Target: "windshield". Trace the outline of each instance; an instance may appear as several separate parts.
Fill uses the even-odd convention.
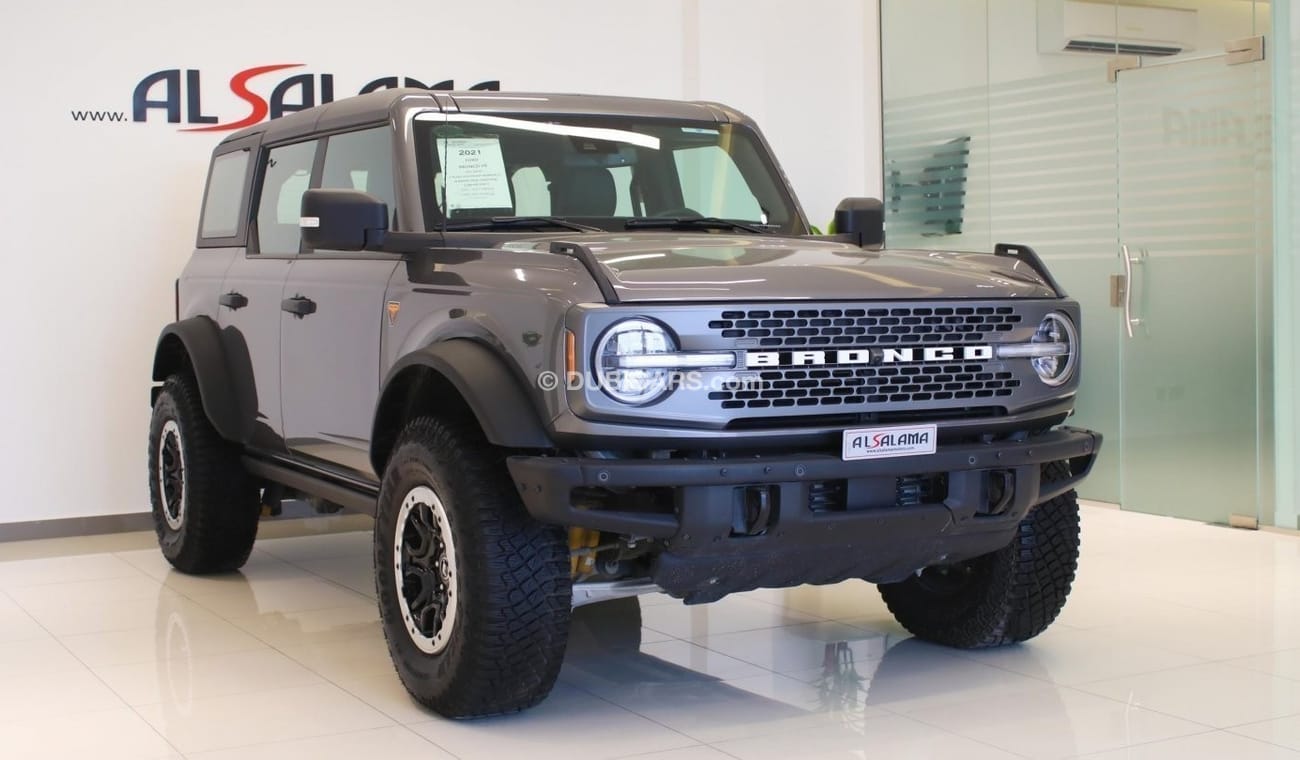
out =
[[[508,116],[429,113],[417,115],[414,132],[427,227],[434,230],[446,220],[448,227],[467,228],[496,219],[500,230],[521,229],[518,218],[512,228],[503,217],[530,217],[536,225],[545,217],[612,231],[637,228],[689,229],[803,234],[805,230],[779,174],[756,135],[746,127],[718,123],[587,116]]]

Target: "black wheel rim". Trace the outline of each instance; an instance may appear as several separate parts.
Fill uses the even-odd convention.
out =
[[[439,652],[446,646],[456,619],[456,570],[454,545],[445,510],[441,502],[430,488],[421,486],[411,490],[403,500],[395,529],[394,552],[397,591],[404,625],[413,642],[423,651],[431,654]]]
[[[175,420],[167,420],[160,434],[157,468],[157,474],[159,485],[159,496],[165,521],[172,530],[178,530],[183,522],[186,502],[184,456],[179,427]]]

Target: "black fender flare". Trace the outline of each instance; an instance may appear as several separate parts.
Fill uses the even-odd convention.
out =
[[[382,428],[393,410],[393,394],[404,392],[393,382],[414,367],[423,367],[433,371],[457,391],[477,420],[487,439],[495,445],[512,448],[554,448],[553,443],[547,433],[529,396],[507,364],[487,347],[472,339],[456,338],[436,343],[406,355],[394,364],[385,379],[372,428],[372,445],[384,439]],[[381,471],[378,453],[372,447],[372,459],[377,472]]]
[[[185,367],[185,360],[178,352],[182,350],[197,382],[204,411],[213,426],[222,437],[233,442],[246,443],[251,436],[255,415],[253,408],[255,393],[250,396],[251,370],[246,349],[243,364],[248,372],[237,373],[229,355],[223,333],[211,318],[201,315],[171,323],[162,330],[155,349],[151,379],[160,382]],[[151,401],[155,401],[161,389],[155,385]],[[242,346],[242,336],[237,336]]]

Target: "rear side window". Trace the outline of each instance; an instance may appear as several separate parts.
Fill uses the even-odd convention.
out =
[[[239,228],[239,218],[249,161],[249,150],[241,150],[217,156],[212,163],[208,179],[200,226],[200,238],[225,238],[237,236]]]
[[[391,225],[396,208],[392,158],[392,143],[389,128],[384,127],[335,135],[328,138],[320,187],[325,188],[355,189],[371,194],[388,205]]]
[[[317,147],[317,140],[274,148],[269,152],[265,169],[257,216],[258,247],[259,253],[297,254],[300,250],[301,197],[310,185],[311,174]]]

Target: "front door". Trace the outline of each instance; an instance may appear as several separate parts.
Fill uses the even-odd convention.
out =
[[[374,476],[369,460],[369,443],[374,412],[380,388],[380,349],[387,285],[399,260],[387,254],[304,254],[293,263],[283,291],[281,319],[281,389],[286,443],[294,454],[344,469],[362,477]]]
[[[401,259],[396,255],[371,252],[304,251],[294,262],[286,280],[281,300],[281,390],[286,444],[295,455],[365,478],[374,476],[369,459],[369,440],[380,387],[380,352],[382,324],[387,317],[385,296],[390,278]],[[355,189],[367,192],[386,202],[391,214],[396,209],[393,176],[393,146],[389,127],[378,127],[330,136],[323,147],[318,187]]]

